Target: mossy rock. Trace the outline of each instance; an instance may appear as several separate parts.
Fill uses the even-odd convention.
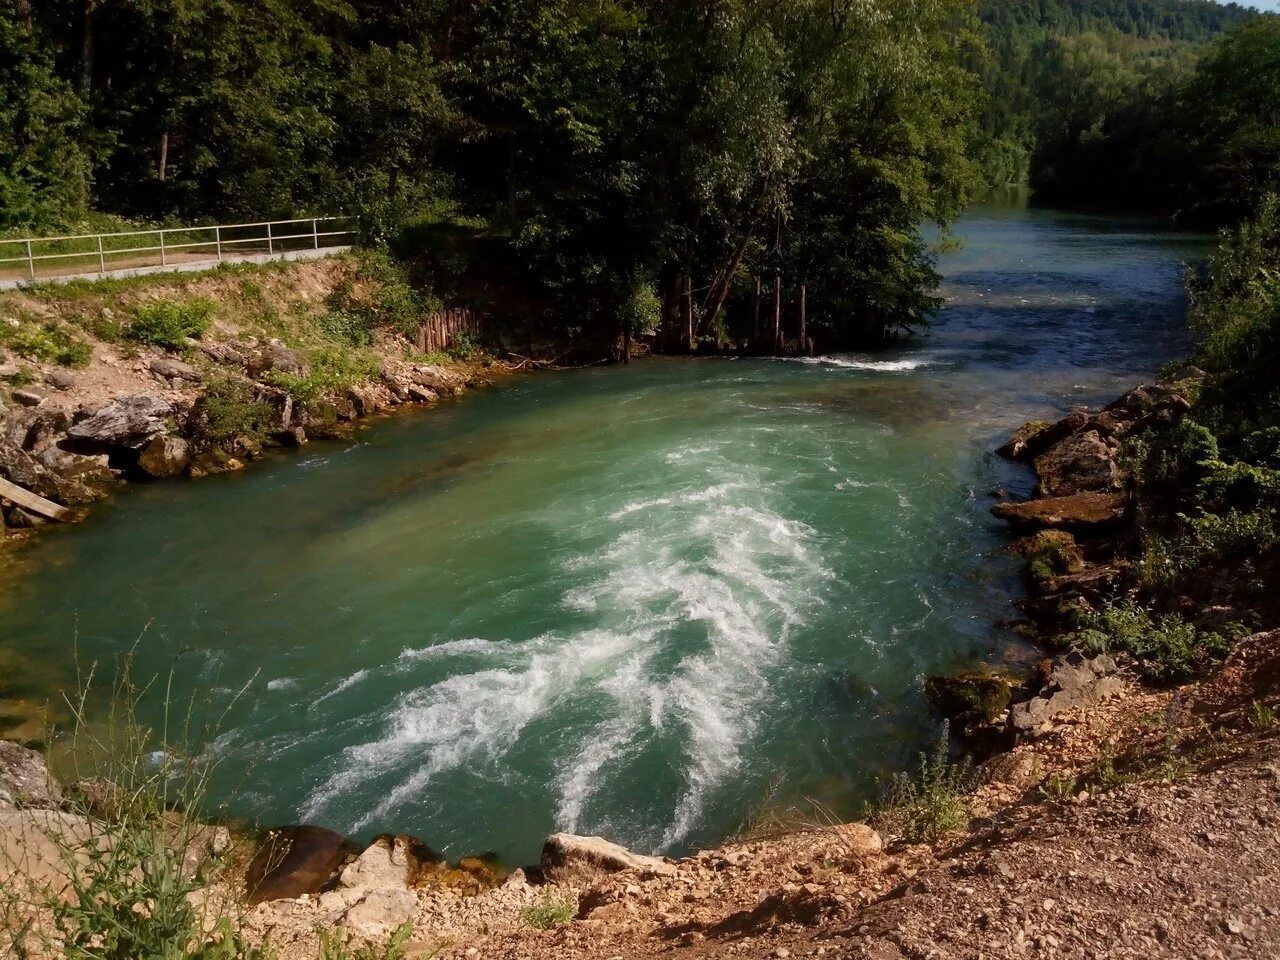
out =
[[[998,725],[1012,702],[1015,694],[1026,686],[1023,679],[1008,671],[988,669],[962,671],[953,675],[929,677],[925,682],[925,694],[933,706],[945,717],[955,724],[958,732],[967,737],[971,737],[984,730]]]
[[[1074,537],[1068,532],[1061,530],[1043,530],[1018,542],[1014,548],[1028,560],[1027,573],[1033,586],[1042,589],[1056,577],[1081,572],[1085,567],[1084,556]]]

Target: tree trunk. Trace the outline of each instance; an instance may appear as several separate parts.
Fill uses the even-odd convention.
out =
[[[802,352],[808,353],[808,342],[806,326],[806,286],[802,284],[799,293],[799,311],[798,318],[799,348]]]
[[[166,180],[168,158],[170,134],[168,130],[165,130],[161,137],[159,148],[158,169],[158,178],[161,182]]]
[[[775,355],[781,351],[781,315],[782,311],[780,274],[775,274],[773,305],[774,310],[771,335],[772,351]]]
[[[83,96],[91,92],[93,69],[93,21],[97,0],[83,0],[82,12],[83,17],[80,64],[79,91]]]
[[[760,334],[762,302],[761,293],[761,280],[759,276],[755,276],[755,290],[753,304],[753,320],[751,334],[751,343],[753,348],[758,348]]]
[[[681,318],[681,304],[683,285],[683,276],[676,272],[667,288],[662,319],[661,340],[664,348],[670,350],[678,343]]]
[[[25,27],[31,27],[31,15],[30,0],[16,0],[16,13],[19,20]]]
[[[629,365],[631,350],[632,338],[631,321],[628,319],[623,321],[623,337],[622,360],[623,365]]]
[[[690,351],[695,350],[692,292],[692,283],[690,277],[687,273],[684,277],[684,287],[682,300],[683,322],[686,349]]]
[[[516,173],[518,156],[515,133],[513,131],[510,136],[508,158],[507,180],[508,206],[510,229],[513,235],[517,232],[518,224],[517,185]]]

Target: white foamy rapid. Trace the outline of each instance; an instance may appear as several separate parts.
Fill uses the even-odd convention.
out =
[[[720,454],[718,444],[703,442],[656,454],[648,481],[592,506],[590,523],[604,546],[565,563],[561,606],[582,629],[519,639],[460,638],[405,652],[387,669],[405,673],[457,659],[457,673],[401,695],[378,719],[376,737],[345,750],[330,777],[313,791],[300,813],[307,819],[323,818],[346,798],[362,798],[353,831],[384,823],[404,804],[422,801],[439,775],[462,767],[498,778],[521,750],[553,754],[557,827],[573,831],[605,829],[603,810],[654,755],[682,757],[671,788],[649,799],[660,806],[631,840],[661,849],[678,844],[696,828],[709,800],[742,769],[744,753],[771,703],[771,672],[783,657],[791,631],[806,620],[832,575],[818,555],[815,530],[782,514],[772,485]]]
[[[847,356],[825,355],[824,356],[795,358],[796,362],[829,367],[876,372],[906,372],[929,366],[933,363],[929,358],[908,358],[896,360],[881,360],[861,359]]]

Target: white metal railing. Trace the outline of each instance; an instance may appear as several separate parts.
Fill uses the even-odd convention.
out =
[[[109,260],[124,257],[138,262],[117,263],[112,269],[124,269],[152,265],[144,261],[158,254],[159,267],[204,260],[221,263],[229,256],[242,256],[265,253],[269,256],[304,249],[321,249],[343,245],[357,236],[357,218],[336,216],[195,227],[184,227],[59,236],[0,239],[0,254],[19,251],[19,256],[0,256],[0,280],[7,273],[25,274],[28,279],[65,276],[75,273],[107,274]],[[158,237],[158,243],[145,245],[137,238]],[[64,250],[68,246],[84,246],[84,249]],[[84,261],[79,265],[67,262],[75,260]],[[88,265],[89,270],[75,268]]]

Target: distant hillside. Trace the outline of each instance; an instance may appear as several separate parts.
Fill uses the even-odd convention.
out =
[[[1062,93],[1069,61],[1080,59],[1074,54],[1085,37],[1090,51],[1103,50],[1101,69],[1110,73],[1113,86],[1157,68],[1189,64],[1203,45],[1256,15],[1238,3],[1220,4],[1206,0],[980,0],[980,15],[988,28],[989,62],[975,66],[985,81],[990,98],[981,123],[984,135],[979,158],[988,182],[995,184],[1024,184],[1033,172],[1035,145],[1052,107],[1046,102]]]

